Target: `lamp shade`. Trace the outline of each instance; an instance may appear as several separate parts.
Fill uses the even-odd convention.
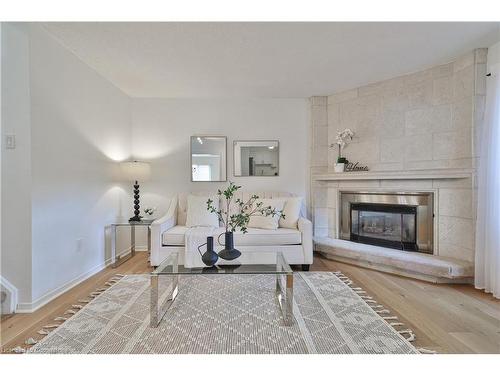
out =
[[[138,181],[143,182],[149,180],[151,175],[151,169],[149,163],[138,161],[128,161],[120,163],[121,174],[124,180],[129,181]]]

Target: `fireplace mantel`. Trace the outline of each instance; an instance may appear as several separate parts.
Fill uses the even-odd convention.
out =
[[[393,171],[380,171],[358,172],[326,173],[313,175],[312,178],[317,181],[341,181],[364,180],[418,180],[441,179],[461,179],[473,177],[474,169],[434,169],[432,170],[415,170]]]

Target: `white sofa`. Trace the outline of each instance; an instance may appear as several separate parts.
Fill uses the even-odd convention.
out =
[[[235,232],[234,237],[235,247],[242,252],[249,251],[281,251],[289,264],[302,265],[302,270],[308,270],[313,261],[312,223],[304,217],[302,212],[297,229],[280,228],[273,230],[249,228],[247,233]],[[184,261],[184,252],[187,209],[187,201],[188,193],[183,193],[172,199],[167,213],[162,217],[154,221],[151,225],[151,266],[158,266],[171,252],[179,252],[181,265]],[[294,194],[275,192],[259,192],[255,193],[237,192],[235,198],[248,199],[251,195],[256,194],[261,198],[277,198],[292,197]],[[191,193],[191,194],[208,196],[215,194],[204,192]],[[220,228],[220,233],[224,232],[224,228]]]

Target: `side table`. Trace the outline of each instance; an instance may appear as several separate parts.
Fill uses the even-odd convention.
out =
[[[147,221],[136,222],[118,223],[110,223],[107,227],[111,229],[111,254],[112,268],[115,268],[126,261],[135,256],[136,248],[136,226],[147,226],[147,240],[148,252],[152,251],[151,250],[151,226],[152,220]],[[131,236],[130,239],[130,253],[124,256],[117,255],[116,251],[117,237],[117,227],[130,227],[130,232]]]

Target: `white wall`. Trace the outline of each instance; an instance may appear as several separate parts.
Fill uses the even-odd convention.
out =
[[[244,190],[253,191],[273,190],[278,191],[289,191],[308,198],[308,144],[309,140],[308,123],[309,112],[307,99],[136,99],[132,99],[132,114],[133,156],[139,159],[152,161],[152,180],[142,185],[142,192],[141,206],[151,205],[159,208],[159,214],[164,213],[168,205],[168,199],[180,191],[215,190],[227,183],[191,182],[189,144],[191,135],[223,135],[228,137],[227,179],[243,186]],[[280,175],[276,177],[233,177],[233,140],[280,140]]]
[[[30,33],[30,76],[31,82],[32,156],[33,298],[34,304],[42,303],[70,281],[85,276],[99,269],[105,261],[104,246],[104,225],[114,220],[120,213],[119,187],[113,181],[113,169],[116,161],[128,158],[130,154],[130,101],[128,97],[64,48],[38,26],[32,26]]]
[[[31,301],[32,295],[31,214],[31,148],[29,58],[29,42],[28,33],[22,24],[2,23],[2,112],[1,167],[2,179],[2,212],[1,275],[19,289],[19,299],[21,303]],[[16,149],[5,149],[4,138],[5,134],[15,134],[17,143]]]

